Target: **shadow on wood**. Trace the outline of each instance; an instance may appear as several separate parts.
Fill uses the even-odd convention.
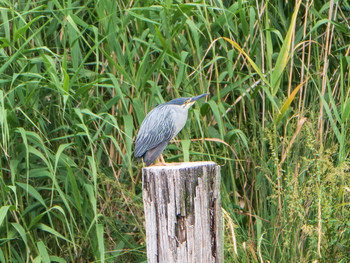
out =
[[[147,256],[149,263],[162,262],[176,262],[187,263],[198,262],[205,263],[214,262],[219,263],[223,262],[223,226],[220,193],[220,166],[212,162],[191,162],[164,166],[154,166],[143,168],[142,173],[144,212],[145,210],[146,232]]]

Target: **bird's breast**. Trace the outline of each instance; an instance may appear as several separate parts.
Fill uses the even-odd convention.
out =
[[[182,129],[185,125],[187,120],[188,114],[188,109],[186,109],[180,106],[174,106],[174,107],[171,112],[171,117],[175,127],[175,131],[174,136],[176,136]]]

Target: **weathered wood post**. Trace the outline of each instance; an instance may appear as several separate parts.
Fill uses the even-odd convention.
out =
[[[212,262],[219,263],[223,263],[223,227],[220,192],[220,166],[212,162],[192,162],[163,166],[154,166],[143,168],[142,172],[143,196],[144,209],[145,213],[146,233],[147,257],[149,263],[175,262],[188,263],[207,263]]]

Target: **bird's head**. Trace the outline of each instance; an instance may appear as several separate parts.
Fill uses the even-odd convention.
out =
[[[199,99],[205,96],[209,95],[209,93],[205,93],[198,96],[192,97],[191,98],[185,97],[175,99],[168,102],[167,104],[169,104],[181,106],[186,109],[188,109]]]

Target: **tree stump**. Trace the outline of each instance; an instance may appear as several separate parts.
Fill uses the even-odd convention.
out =
[[[212,162],[189,162],[164,166],[154,166],[143,168],[142,172],[143,198],[145,215],[146,231],[147,259],[149,263],[167,262],[196,263],[207,263],[212,262],[219,263],[223,263],[223,227],[220,192],[220,166]]]

